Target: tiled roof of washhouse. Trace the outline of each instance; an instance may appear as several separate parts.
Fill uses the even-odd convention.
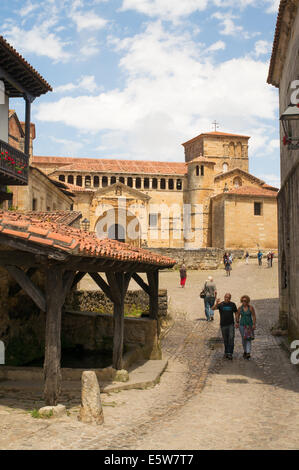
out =
[[[75,171],[100,172],[117,173],[140,174],[146,174],[177,175],[184,176],[187,172],[187,168],[185,163],[179,162],[161,162],[155,161],[133,160],[98,159],[84,158],[52,157],[34,156],[32,161],[34,165],[45,164],[58,164],[63,163],[65,164],[55,171]]]
[[[19,212],[21,213],[16,212],[13,214],[22,214],[31,218],[37,219],[42,222],[51,222],[59,224],[68,225],[72,225],[77,219],[82,217],[81,212],[77,211],[53,211],[49,212],[37,211],[28,211],[24,212]]]
[[[0,244],[4,244],[7,237],[25,241],[26,245],[31,245],[38,246],[49,249],[54,252],[59,251],[74,257],[95,258],[138,263],[155,266],[159,268],[164,268],[171,267],[176,263],[173,259],[159,255],[137,247],[111,239],[98,239],[95,233],[88,232],[55,222],[46,220],[46,212],[43,219],[40,214],[36,213],[25,214],[18,212],[4,211],[0,211]]]

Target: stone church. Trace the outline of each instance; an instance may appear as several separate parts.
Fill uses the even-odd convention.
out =
[[[53,181],[58,181],[74,195],[73,210],[82,212],[82,219],[91,231],[96,231],[99,236],[106,236],[129,242],[138,246],[154,248],[164,248],[197,249],[208,247],[214,247],[224,249],[277,249],[277,189],[249,173],[248,144],[251,137],[215,131],[201,134],[182,144],[185,152],[185,162],[167,162],[33,156],[31,164],[45,174]]]

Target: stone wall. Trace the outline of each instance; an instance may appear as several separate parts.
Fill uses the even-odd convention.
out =
[[[155,248],[151,248],[150,251],[158,253],[162,255],[170,257],[176,260],[178,262],[174,269],[178,269],[184,261],[185,262],[187,269],[204,270],[216,269],[222,264],[223,251],[222,249],[214,248],[204,248],[196,250],[190,250],[167,248],[161,249]]]
[[[113,304],[105,295],[102,291],[85,291],[73,291],[68,296],[65,303],[65,309],[71,311],[83,311],[102,313],[113,313]],[[136,290],[134,291],[128,291],[125,300],[125,313],[129,315],[130,313],[134,314],[141,310],[143,314],[147,314],[149,310],[149,296],[142,290]],[[159,289],[159,317],[166,317],[168,308],[167,295],[167,290],[163,289]]]
[[[65,348],[75,348],[79,346],[88,351],[112,351],[113,343],[113,316],[109,314],[100,314],[93,312],[71,312],[65,311],[62,317],[62,346]],[[125,317],[124,340],[125,350],[131,350],[137,347],[141,348],[144,359],[161,359],[161,352],[157,335],[157,322],[148,318],[135,318]]]

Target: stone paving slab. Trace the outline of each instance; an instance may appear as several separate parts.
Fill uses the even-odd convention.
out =
[[[101,392],[102,393],[118,392],[122,390],[140,389],[144,389],[155,386],[159,381],[161,376],[167,367],[168,363],[168,358],[161,360],[138,361],[129,372],[129,381],[125,382],[114,382],[107,384],[100,384]],[[43,382],[39,381],[26,381],[22,380],[18,381],[14,380],[0,380],[0,395],[2,391],[18,392],[19,390],[30,392],[28,391],[40,392],[42,395],[43,389]],[[81,383],[78,381],[62,381],[62,392],[76,391],[80,391],[81,387]]]

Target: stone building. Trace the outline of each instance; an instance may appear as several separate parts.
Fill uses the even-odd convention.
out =
[[[30,128],[29,155],[28,185],[20,186],[8,187],[11,192],[12,196],[11,200],[6,203],[8,209],[14,208],[23,211],[64,211],[73,209],[73,193],[62,183],[53,180],[40,170],[31,166],[33,151],[33,141],[36,137],[35,125],[31,123]],[[24,143],[25,133],[24,131],[25,123],[20,121],[15,110],[9,110],[8,131],[8,141],[11,146],[23,152],[24,150]]]
[[[299,339],[299,292],[298,288],[299,270],[299,218],[298,214],[299,196],[299,146],[295,149],[285,141],[282,126],[281,128],[281,150],[280,154],[281,172],[281,188],[278,194],[278,219],[279,241],[279,265],[280,313],[280,323],[282,328],[288,328],[290,338]],[[269,71],[268,82],[279,89],[279,98],[280,116],[284,113],[290,103],[297,104],[298,97],[294,103],[292,94],[298,96],[299,62],[299,0],[282,0],[280,3]],[[290,133],[287,138],[299,138],[299,119],[290,123]]]
[[[187,250],[197,250],[204,247],[253,249],[262,248],[277,249],[277,204],[276,200],[277,190],[249,173],[248,148],[249,137],[240,135],[217,132],[208,132],[199,135],[183,144],[185,152],[185,162],[163,162],[34,156],[31,164],[47,174],[50,178],[65,184],[75,194],[74,209],[81,212],[83,218],[88,220],[91,230],[103,235],[143,246],[154,248],[173,248]]]

